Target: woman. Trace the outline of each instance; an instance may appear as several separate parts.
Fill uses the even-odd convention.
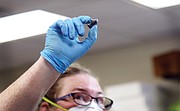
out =
[[[103,92],[99,84],[97,79],[93,76],[91,71],[83,67],[78,64],[73,64],[67,69],[65,73],[61,75],[55,83],[50,89],[45,96],[44,100],[39,104],[38,111],[86,111],[90,110],[93,111],[106,111],[110,109],[113,103],[111,99],[104,97]]]
[[[50,26],[46,34],[45,46],[43,50],[41,51],[39,59],[23,74],[0,94],[0,100],[1,104],[0,107],[0,111],[33,111],[36,107],[39,102],[46,93],[55,82],[59,77],[59,79],[49,92],[47,94],[48,98],[54,101],[55,103],[51,102],[45,98],[44,98],[47,102],[41,102],[39,109],[41,111],[67,111],[67,109],[71,111],[79,111],[91,109],[98,111],[109,109],[113,101],[103,97],[102,90],[99,84],[95,78],[91,76],[89,72],[85,70],[81,70],[77,68],[71,68],[67,69],[70,65],[87,53],[87,52],[95,42],[97,38],[98,29],[95,23],[90,29],[87,36],[84,41],[80,41],[77,37],[84,37],[85,33],[85,29],[84,25],[93,23],[93,19],[88,16],[79,16],[71,19],[67,19],[63,21],[59,20]],[[48,103],[52,104],[59,108],[52,107]],[[68,74],[63,74],[66,72]]]

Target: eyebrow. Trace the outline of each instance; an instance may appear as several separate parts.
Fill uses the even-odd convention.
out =
[[[89,91],[87,89],[78,87],[76,88],[74,88],[73,91],[79,91],[88,93]],[[99,95],[103,95],[103,92],[99,91],[96,93]]]

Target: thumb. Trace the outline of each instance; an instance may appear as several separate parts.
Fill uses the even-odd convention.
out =
[[[87,48],[85,49],[89,49],[95,42],[97,38],[97,36],[98,28],[96,24],[95,26],[93,26],[90,30],[88,34],[88,37],[84,40],[82,44]]]

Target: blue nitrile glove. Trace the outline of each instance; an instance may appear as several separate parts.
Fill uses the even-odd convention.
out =
[[[58,72],[62,73],[66,72],[65,71],[69,66],[72,63],[78,59],[85,54],[92,45],[93,45],[97,38],[97,25],[93,26],[90,30],[88,34],[88,37],[83,41],[79,41],[78,36],[83,36],[85,35],[85,31],[84,24],[88,24],[92,22],[92,19],[88,16],[79,16],[79,17],[71,19],[66,19],[68,20],[62,21],[60,20],[54,23],[48,30],[46,37],[45,47],[43,51],[41,51],[41,56],[43,56],[46,60],[50,62],[50,63]]]

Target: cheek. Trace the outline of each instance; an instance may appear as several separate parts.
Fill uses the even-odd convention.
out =
[[[59,101],[58,104],[64,108],[68,109],[74,107],[78,105],[73,102],[63,101]]]

